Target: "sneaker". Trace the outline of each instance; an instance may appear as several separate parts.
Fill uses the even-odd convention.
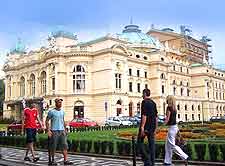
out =
[[[26,156],[24,159],[24,161],[31,161],[31,159],[30,158]]]
[[[38,157],[34,157],[33,160],[33,162],[37,162],[40,158]]]
[[[48,165],[53,166],[57,166],[57,163],[53,161],[54,162],[49,162]]]
[[[188,165],[189,156],[185,161],[185,166],[189,166]]]
[[[64,161],[64,165],[73,165],[73,163],[67,160],[68,161]]]

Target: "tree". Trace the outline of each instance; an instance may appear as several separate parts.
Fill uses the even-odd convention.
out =
[[[5,97],[5,86],[4,81],[2,78],[0,81],[0,111],[4,110],[3,109],[3,104]]]

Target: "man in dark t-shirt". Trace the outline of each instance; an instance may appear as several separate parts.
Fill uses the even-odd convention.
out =
[[[144,89],[143,92],[143,99],[141,107],[141,123],[138,136],[138,143],[140,150],[141,155],[142,153],[142,159],[144,163],[144,166],[154,166],[155,164],[155,133],[157,126],[158,122],[157,121],[157,107],[155,102],[151,99],[150,98],[150,90],[148,89]],[[144,150],[144,139],[147,135],[149,148],[148,152]]]

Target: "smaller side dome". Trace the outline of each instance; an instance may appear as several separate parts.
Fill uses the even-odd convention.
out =
[[[26,53],[25,43],[24,45],[23,43],[20,38],[19,38],[15,46],[11,49],[10,50],[10,54],[15,54],[16,53],[21,54]]]

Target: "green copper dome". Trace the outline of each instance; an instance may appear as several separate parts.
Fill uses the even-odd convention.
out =
[[[125,39],[130,42],[133,43],[146,44],[150,44],[154,46],[156,48],[160,49],[162,46],[160,42],[156,39],[153,37],[142,32],[139,28],[139,26],[135,25],[127,25],[123,31],[122,34],[119,34],[119,37],[123,39]]]
[[[66,31],[62,30],[58,30],[53,32],[52,32],[50,36],[54,37],[55,38],[59,37],[63,37],[76,40],[77,38],[77,36],[71,32]]]
[[[22,43],[21,39],[18,39],[17,43],[16,43],[15,47],[10,50],[10,53],[25,53],[26,51],[25,45]]]

